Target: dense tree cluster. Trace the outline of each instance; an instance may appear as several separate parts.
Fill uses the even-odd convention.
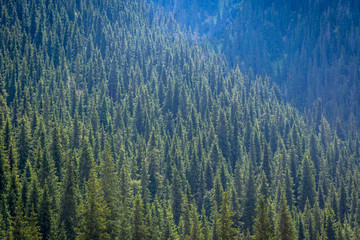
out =
[[[340,138],[338,128],[332,129],[320,110],[315,115],[301,116],[298,111],[282,100],[277,87],[270,84],[268,78],[255,78],[227,65],[223,57],[210,50],[208,46],[188,41],[191,32],[182,32],[174,18],[163,14],[144,1],[118,0],[101,1],[95,0],[58,0],[16,1],[6,0],[1,3],[0,30],[0,239],[271,239],[357,239],[360,234],[359,168],[360,142],[356,135],[347,139]]]
[[[310,1],[258,0],[241,1],[237,0],[191,0],[186,1],[168,0],[153,0],[166,10],[172,13],[181,26],[190,27],[196,32],[190,38],[195,41],[208,41],[227,56],[228,61],[234,65],[238,64],[243,72],[258,75],[270,75],[278,84],[285,99],[302,111],[306,109],[314,109],[314,114],[319,106],[323,109],[325,115],[332,125],[341,127],[343,132],[337,134],[340,138],[353,134],[355,128],[359,130],[360,109],[359,82],[360,71],[358,67],[360,60],[360,2],[355,0],[314,0]]]

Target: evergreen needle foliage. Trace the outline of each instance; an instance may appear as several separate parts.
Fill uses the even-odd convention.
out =
[[[174,15],[146,0],[70,0],[18,1],[2,0],[0,8],[0,239],[158,239],[356,239],[359,235],[360,212],[359,195],[360,144],[357,128],[342,122],[351,118],[341,111],[337,125],[326,119],[320,100],[316,105],[316,110],[302,114],[283,98],[278,87],[267,77],[257,77],[239,61],[230,61],[205,42],[199,41],[197,29],[182,30]],[[349,75],[345,82],[358,90],[353,80],[356,76],[352,68],[336,68],[329,56],[316,44],[316,61],[309,61],[308,87],[320,81],[313,72],[325,63],[325,54],[334,72]],[[343,23],[344,14],[348,12],[348,19],[355,18],[351,9],[353,1],[341,1],[336,19],[330,7],[328,11],[319,11],[338,24]],[[293,68],[298,62],[290,61],[284,56],[279,65],[281,76],[302,75]],[[318,42],[335,49],[343,27],[336,28],[331,25],[329,31],[330,37]],[[219,21],[227,16],[231,1],[218,1]],[[354,51],[359,48],[356,26],[347,36]],[[247,1],[235,6],[245,9],[267,1]],[[276,16],[277,0],[264,20]],[[242,55],[240,59],[261,56],[270,57],[265,53]],[[301,28],[293,34],[310,37],[313,31],[303,33]],[[253,35],[251,41],[272,42]],[[189,1],[201,7],[208,1]],[[357,107],[350,107],[346,110],[358,115]],[[229,41],[237,41],[242,34],[229,37]],[[307,63],[303,50],[297,54]],[[311,13],[320,6],[309,5]],[[351,91],[351,99],[359,94]],[[307,46],[306,41],[295,44]],[[343,66],[352,65],[344,60]],[[268,9],[265,5],[255,9]],[[347,85],[340,88],[346,91]]]

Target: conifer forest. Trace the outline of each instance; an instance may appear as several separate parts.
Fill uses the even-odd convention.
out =
[[[360,0],[58,0],[0,0],[0,239],[9,240],[174,240],[360,240]]]

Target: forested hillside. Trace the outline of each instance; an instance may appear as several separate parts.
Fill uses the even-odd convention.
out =
[[[303,115],[284,101],[281,91],[267,79],[241,72],[239,67],[232,67],[222,55],[215,53],[206,43],[190,40],[196,35],[192,30],[182,31],[174,18],[145,1],[119,0],[56,0],[20,1],[2,0],[0,13],[0,239],[247,239],[360,239],[360,224],[360,142],[356,132],[346,139],[341,125],[333,129],[324,116],[320,107],[314,113]]]
[[[279,85],[284,98],[295,106],[302,112],[313,111],[320,106],[328,120],[333,126],[342,125],[347,136],[353,134],[355,128],[360,129],[360,107],[359,83],[360,69],[360,1],[352,0],[313,0],[309,1],[259,0],[190,0],[186,1],[170,0],[153,0],[173,15],[185,29],[190,27],[197,32],[197,36],[194,40],[210,42],[215,48],[224,53],[230,63],[235,66],[238,64],[242,70],[256,75],[268,75]]]

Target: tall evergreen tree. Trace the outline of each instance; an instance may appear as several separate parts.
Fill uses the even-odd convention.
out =
[[[101,165],[101,183],[102,191],[106,205],[109,211],[109,215],[107,217],[107,232],[112,239],[118,235],[119,215],[118,217],[119,211],[119,196],[117,188],[114,187],[117,186],[118,182],[116,178],[115,166],[109,142],[106,139],[105,144],[105,148],[103,152],[103,157]]]
[[[106,220],[108,213],[106,203],[100,190],[100,186],[99,181],[96,176],[95,168],[96,166],[94,162],[92,162],[92,167],[90,171],[89,179],[86,185],[86,189],[85,198],[84,202],[81,204],[79,214],[79,227],[76,229],[77,235],[76,239],[100,239],[110,239],[110,237],[106,230],[107,228],[106,224]]]
[[[85,189],[85,185],[89,178],[90,171],[91,167],[91,164],[93,160],[93,154],[92,149],[90,144],[89,139],[86,135],[83,140],[82,147],[79,159],[79,183],[80,189],[84,190]]]
[[[54,123],[54,128],[52,134],[52,140],[50,148],[51,156],[54,162],[57,177],[60,178],[61,176],[61,172],[63,165],[63,147],[61,143],[60,134],[59,128],[58,127],[56,119]]]
[[[218,228],[219,239],[224,240],[236,239],[237,233],[237,229],[233,227],[233,223],[231,219],[231,218],[233,214],[231,211],[227,192],[224,192],[223,197],[222,204],[220,212],[221,212],[220,216],[218,220]]]
[[[23,116],[20,123],[20,130],[17,141],[18,145],[19,156],[19,160],[18,165],[19,163],[19,170],[23,170],[26,162],[29,157],[31,149],[30,146],[31,146],[30,127],[28,119],[26,116]]]
[[[148,144],[147,155],[147,160],[149,164],[148,175],[149,173],[149,185],[148,187],[151,194],[152,198],[154,198],[156,193],[160,190],[161,186],[161,181],[162,183],[160,172],[160,162],[159,164],[160,157],[160,153],[158,148],[157,147],[155,132],[153,131],[151,134]]]
[[[300,189],[300,194],[301,192],[299,204],[302,210],[303,209],[304,209],[306,201],[308,200],[312,207],[315,201],[315,180],[313,170],[313,165],[312,163],[307,156],[304,157],[302,168],[302,173]]]
[[[245,230],[249,229],[251,233],[254,219],[256,215],[256,190],[254,180],[253,171],[251,165],[250,166],[248,172],[248,177],[245,191],[244,200],[244,207],[242,216],[242,220],[244,223],[244,230]]]
[[[254,239],[257,240],[261,240],[272,239],[273,235],[271,231],[271,229],[269,215],[267,207],[267,203],[265,201],[265,197],[261,194],[258,201],[257,210],[257,217],[255,218],[254,225]]]
[[[284,195],[282,195],[280,209],[278,214],[278,218],[276,228],[276,238],[282,240],[292,240],[297,239],[297,237],[294,224],[286,202],[286,199]]]
[[[76,161],[76,154],[74,153],[74,157],[69,159],[68,159],[65,172],[62,193],[61,205],[60,210],[60,223],[59,221],[60,226],[64,226],[64,231],[65,229],[67,239],[75,239],[76,235],[75,229],[77,226],[77,200],[78,190],[77,183],[75,177],[75,170],[74,166]]]
[[[142,200],[140,195],[137,195],[135,199],[134,208],[134,213],[133,220],[134,224],[133,225],[133,229],[132,240],[141,240],[146,238],[147,236],[147,231],[146,227],[144,223],[144,210]]]
[[[40,228],[40,232],[42,236],[43,239],[51,239],[52,228],[53,229],[54,228],[53,223],[53,213],[51,207],[51,201],[47,182],[45,181],[44,189],[42,195],[42,199],[40,204],[40,208],[38,218],[38,220]]]

